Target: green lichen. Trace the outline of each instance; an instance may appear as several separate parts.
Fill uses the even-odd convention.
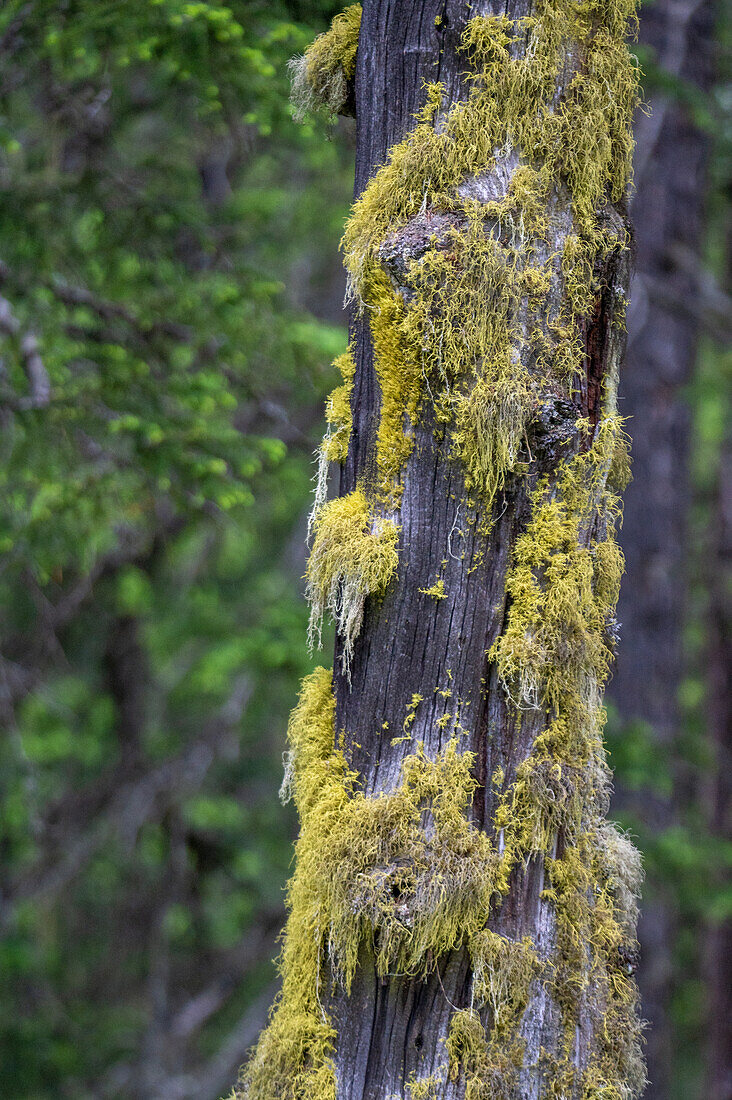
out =
[[[535,489],[531,522],[517,542],[506,588],[511,601],[507,626],[491,652],[509,696],[519,710],[544,711],[548,722],[500,801],[494,822],[513,861],[540,852],[545,862],[548,885],[543,897],[552,903],[557,923],[557,950],[547,982],[564,1016],[567,1035],[564,1061],[555,1062],[552,1074],[576,1087],[571,1053],[579,1010],[592,1020],[597,1043],[581,1084],[582,1097],[610,1096],[626,1100],[641,1093],[645,1082],[633,971],[640,860],[629,841],[603,819],[608,806],[608,776],[602,741],[603,712],[600,699],[611,656],[606,636],[617,598],[623,558],[613,536],[619,505],[609,478],[622,476],[627,466],[625,439],[619,419],[610,417],[597,428],[592,445],[567,462],[553,487],[541,481]]]
[[[287,900],[289,915],[280,961],[282,989],[270,1015],[270,1021],[243,1073],[239,1094],[250,1100],[335,1100],[336,1090],[332,1055],[337,1034],[321,1001],[325,981],[324,926],[311,901],[313,886],[317,881],[323,837],[336,830],[342,807],[348,801],[350,777],[342,755],[334,748],[334,702],[331,671],[320,668],[304,680],[298,704],[292,714],[288,730],[290,783],[302,825],[296,848],[295,872],[288,888]]]
[[[451,1077],[455,1082],[463,1075],[465,1100],[508,1100],[517,1095],[517,1072],[521,1063],[522,1046],[519,1040],[512,1042],[491,1040],[477,1012],[468,1009],[456,1011],[451,1019],[447,1042]]]
[[[373,264],[366,279],[368,290],[368,317],[372,338],[375,370],[381,393],[381,407],[376,450],[380,494],[387,502],[398,503],[400,495],[398,476],[414,447],[414,428],[416,424],[423,390],[422,374],[418,356],[403,331],[405,305],[402,296],[395,291],[390,280],[382,269]]]
[[[329,502],[317,511],[313,521],[314,540],[307,568],[307,593],[311,606],[309,639],[312,646],[317,638],[319,644],[322,618],[326,610],[332,615],[343,642],[344,668],[348,670],[355,640],[361,628],[365,599],[371,595],[383,595],[398,566],[397,543],[399,530],[391,519],[372,514],[363,491],[358,490]]]
[[[444,580],[443,578],[439,578],[432,586],[425,588],[420,588],[419,591],[422,594],[437,600],[441,600],[447,598],[447,594],[445,590]]]
[[[326,401],[325,417],[328,428],[317,453],[318,464],[313,505],[308,520],[308,540],[311,536],[316,517],[327,500],[329,467],[331,462],[345,463],[347,457],[352,425],[351,398],[355,373],[355,363],[351,348],[346,352],[336,358],[332,365],[341,375],[343,382],[333,390]]]
[[[325,109],[330,115],[335,116],[343,111],[349,101],[349,89],[355,74],[356,57],[362,12],[361,4],[355,4],[335,17],[328,31],[318,36],[308,48],[303,56],[295,58],[290,62],[292,89],[291,96],[297,121],[302,121],[306,114]]]
[[[515,1097],[526,1058],[521,1023],[537,989],[548,996],[563,1021],[560,1048],[542,1052],[540,1095],[581,1096],[583,1100],[632,1100],[644,1084],[633,968],[640,860],[628,839],[606,821],[609,780],[602,739],[602,692],[612,656],[613,617],[623,559],[614,537],[621,510],[617,494],[628,476],[627,444],[615,407],[615,363],[606,374],[600,424],[576,420],[538,476],[530,441],[539,409],[557,398],[569,405],[587,371],[585,338],[610,259],[629,246],[620,219],[608,210],[628,193],[631,155],[630,118],[638,100],[637,71],[622,39],[634,19],[635,0],[538,0],[528,18],[480,17],[470,20],[462,36],[467,91],[461,101],[447,105],[442,85],[429,85],[413,127],[372,178],[354,207],[343,241],[351,293],[368,324],[381,400],[375,446],[362,487],[326,505],[327,465],[348,458],[354,361],[349,353],[337,362],[344,382],[329,398],[307,578],[313,639],[326,609],[337,620],[347,672],[367,595],[382,596],[397,569],[398,516],[404,473],[426,428],[462,473],[467,500],[486,533],[497,493],[524,480],[529,516],[514,546],[506,583],[506,622],[489,655],[517,727],[528,720],[537,731],[527,758],[492,779],[496,810],[487,832],[471,822],[471,803],[477,786],[474,754],[460,751],[462,702],[435,720],[444,748],[432,757],[419,742],[403,762],[397,787],[375,796],[364,795],[337,746],[330,673],[320,670],[307,680],[291,722],[284,794],[294,793],[302,821],[282,957],[283,991],[245,1077],[244,1093],[253,1100],[327,1100],[336,1096],[333,1060],[337,1032],[327,1007],[333,989],[350,990],[364,943],[370,946],[378,976],[428,977],[449,952],[466,951],[471,965],[470,1005],[457,1007],[450,1021],[445,1063],[436,1074],[407,1082],[413,1100],[437,1095],[447,1072],[470,1100]],[[361,9],[351,8],[306,52],[300,82],[333,111],[343,108],[353,74]],[[530,859],[542,863],[554,934],[543,944],[500,936],[488,926]],[[574,1048],[580,1019],[594,1034],[589,1063],[580,1069]],[[401,733],[388,747],[410,739],[421,694],[412,693]],[[447,595],[442,577],[420,593],[441,600]],[[613,305],[612,325],[621,324],[620,300]]]
[[[532,17],[513,22],[505,17],[476,17],[466,27],[461,46],[472,64],[472,84],[465,99],[443,110],[444,89],[438,83],[426,87],[426,102],[404,140],[394,148],[357,201],[342,240],[351,289],[371,320],[376,368],[383,396],[377,455],[382,493],[399,503],[399,475],[413,448],[413,427],[425,402],[431,402],[438,423],[447,424],[454,456],[462,462],[467,486],[487,507],[516,465],[536,400],[537,384],[551,372],[570,381],[582,367],[581,319],[587,315],[595,291],[594,274],[598,259],[626,243],[604,225],[600,213],[607,200],[617,201],[626,193],[630,178],[632,146],[628,121],[638,100],[637,71],[620,33],[634,17],[635,0],[574,4],[567,0],[543,0]],[[451,219],[451,226],[430,236],[399,277],[385,275],[385,252],[403,227],[431,217]],[[486,199],[476,185],[499,167],[506,175],[505,193]],[[568,70],[568,85],[557,99],[557,80]],[[572,212],[569,223],[560,223],[565,205]],[[551,288],[564,285],[559,303]]]
[[[296,848],[296,869],[288,890],[289,915],[280,962],[284,987],[243,1078],[242,1094],[252,1100],[279,1097],[296,1100],[324,1100],[335,1095],[332,1057],[336,1035],[326,1007],[332,983],[349,991],[364,938],[373,944],[377,974],[427,975],[437,959],[462,946],[468,946],[477,977],[478,996],[482,988],[495,1007],[496,1026],[503,1026],[502,1012],[518,1004],[520,979],[533,957],[527,944],[511,945],[484,929],[497,879],[499,856],[488,835],[469,822],[466,813],[476,786],[473,754],[461,753],[452,739],[434,761],[427,758],[421,746],[403,761],[400,785],[389,793],[368,797],[359,791],[336,744],[331,672],[320,668],[305,681],[288,729],[289,749],[283,795],[293,794],[302,824]],[[509,984],[500,984],[495,972],[504,956],[513,960],[505,969]]]
[[[466,99],[441,112],[443,87],[427,86],[427,102],[404,141],[390,150],[387,162],[373,178],[356,204],[344,236],[345,261],[357,292],[361,289],[364,272],[388,234],[406,223],[424,207],[461,212],[465,209],[458,187],[468,179],[489,172],[496,164],[497,152],[510,146],[539,165],[535,175],[539,190],[530,201],[541,219],[549,194],[561,180],[568,188],[576,216],[592,233],[596,212],[607,196],[616,201],[625,196],[631,172],[632,143],[629,122],[638,99],[637,71],[623,40],[627,24],[635,18],[636,0],[589,0],[579,5],[569,0],[540,0],[532,17],[513,22],[505,16],[476,17],[469,22],[463,36],[463,48],[473,64],[473,85]],[[557,105],[556,87],[564,63],[579,52],[581,61]],[[521,203],[505,209],[514,226],[520,229]],[[525,49],[514,55],[511,48],[514,41],[526,41]]]
[[[592,446],[563,467],[558,483],[540,482],[535,492],[531,522],[516,544],[513,566],[505,590],[512,603],[508,625],[492,650],[503,684],[517,707],[534,709],[542,705],[555,712],[566,698],[568,682],[577,688],[576,707],[582,710],[607,676],[612,655],[606,640],[606,630],[617,600],[623,565],[622,553],[612,534],[619,501],[606,490],[608,473],[622,429],[617,418],[608,418],[600,427]],[[600,538],[592,537],[591,525],[600,504],[604,506],[604,528]]]

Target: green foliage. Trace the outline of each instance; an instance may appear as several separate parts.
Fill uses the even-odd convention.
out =
[[[157,1094],[141,1068],[152,1049],[157,1073],[168,1078],[203,1066],[266,984],[288,860],[290,818],[273,810],[287,700],[307,667],[296,579],[303,568],[283,550],[299,531],[309,492],[316,408],[335,379],[324,365],[346,346],[344,329],[317,321],[285,287],[311,254],[335,255],[351,170],[341,142],[316,143],[312,127],[291,124],[286,60],[318,31],[329,6],[312,4],[307,27],[288,3],[232,2],[10,3],[0,12],[0,345],[0,535],[1,655],[0,848],[4,869],[0,955],[0,1093],[21,1099]],[[174,1037],[175,1020],[201,992],[225,991],[188,1037]],[[313,294],[325,298],[330,273],[316,257],[311,265]],[[166,979],[156,988],[155,960],[165,960]],[[166,1034],[150,1038],[162,1018]]]

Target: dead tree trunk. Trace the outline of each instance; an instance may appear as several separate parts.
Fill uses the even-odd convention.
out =
[[[351,348],[338,362],[344,382],[329,400],[322,460],[341,462],[341,496],[326,504],[321,477],[308,575],[315,633],[323,610],[332,612],[338,628],[335,675],[321,669],[307,680],[291,722],[288,777],[302,821],[282,963],[283,993],[243,1079],[242,1096],[348,1100],[522,1097],[631,1098],[643,1088],[634,981],[638,854],[605,820],[608,780],[602,745],[602,691],[614,645],[614,608],[622,562],[613,533],[628,456],[615,401],[629,274],[626,199],[637,79],[623,40],[633,8],[631,0],[517,0],[499,4],[428,0],[408,5],[369,0],[343,14],[296,68],[300,97],[355,111],[357,122],[356,201],[343,241],[355,311]]]

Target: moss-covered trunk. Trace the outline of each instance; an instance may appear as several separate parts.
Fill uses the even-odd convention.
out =
[[[634,983],[638,857],[629,842],[605,821],[608,779],[602,744],[602,694],[615,640],[614,610],[622,561],[613,533],[629,461],[615,401],[629,273],[626,201],[637,78],[624,42],[634,0],[509,0],[498,5],[432,0],[408,5],[366,0],[360,22],[351,8],[296,66],[298,91],[357,113],[357,200],[343,240],[355,319],[350,352],[339,361],[344,383],[330,399],[321,463],[341,462],[341,497],[326,504],[321,488],[313,513],[313,547],[308,573],[315,635],[322,611],[331,611],[338,626],[335,675],[321,669],[307,680],[291,723],[288,780],[302,820],[282,962],[283,993],[242,1081],[249,1100],[550,1097],[626,1100],[644,1086]]]

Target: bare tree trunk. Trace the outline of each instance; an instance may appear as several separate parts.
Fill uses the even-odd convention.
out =
[[[699,299],[699,278],[709,141],[694,121],[688,105],[661,93],[651,98],[651,111],[637,118],[633,217],[637,225],[636,276],[632,285],[627,364],[620,390],[620,412],[628,418],[633,441],[633,480],[626,493],[621,541],[626,559],[626,576],[619,604],[622,644],[608,694],[624,723],[644,722],[664,753],[670,753],[679,728],[678,687],[683,675],[682,634],[688,586],[684,566],[688,511],[689,408],[683,392],[692,377],[699,336],[699,313],[692,308]],[[673,1075],[674,1041],[670,1009],[674,972],[674,907],[661,888],[647,897],[639,927],[642,960],[638,978],[644,1013],[648,1020],[647,1055],[649,1078],[648,1099],[667,1100]],[[713,82],[714,0],[661,0],[642,9],[639,37],[665,74],[708,92]],[[618,786],[617,805],[636,805],[650,831],[660,832],[674,821],[673,799],[645,790],[635,796]]]
[[[608,784],[602,744],[602,691],[614,643],[614,611],[621,561],[613,533],[627,456],[615,404],[629,276],[626,194],[636,77],[622,40],[633,5],[516,0],[498,4],[432,0],[406,5],[366,0],[354,53],[350,8],[310,50],[295,74],[299,92],[317,91],[332,109],[355,106],[357,124],[356,204],[343,241],[355,305],[351,353],[338,361],[345,382],[329,401],[323,458],[342,461],[340,498],[316,501],[308,579],[315,618],[330,609],[338,626],[335,675],[321,669],[307,680],[291,722],[288,776],[302,821],[283,958],[283,994],[242,1081],[247,1097],[369,1098],[634,1097],[644,1088],[633,980],[638,854],[605,820]]]

